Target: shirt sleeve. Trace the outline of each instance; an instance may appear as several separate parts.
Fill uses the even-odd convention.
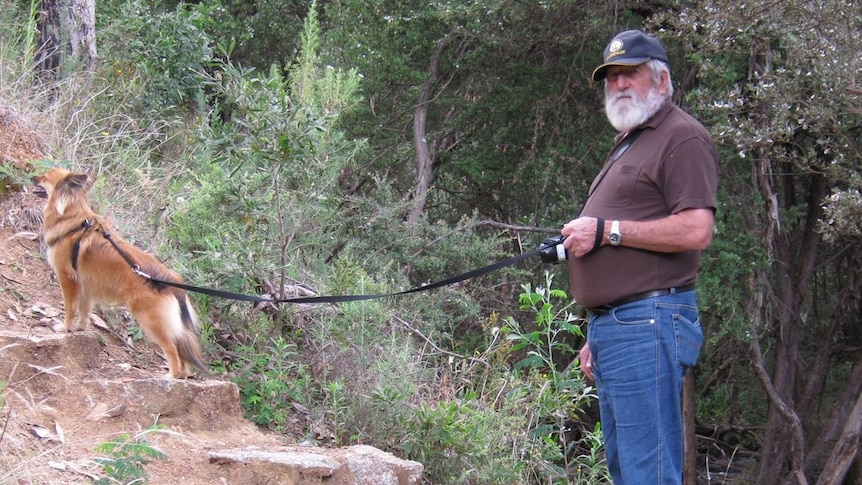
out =
[[[669,213],[675,214],[688,209],[707,208],[716,211],[717,174],[717,157],[714,146],[711,142],[696,136],[690,136],[680,143],[670,152],[663,165],[663,171],[662,178],[664,186],[665,203]]]

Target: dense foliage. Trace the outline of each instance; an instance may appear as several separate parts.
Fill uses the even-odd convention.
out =
[[[833,483],[847,472],[859,446],[862,380],[860,313],[862,87],[858,32],[862,30],[862,6],[850,0],[795,0],[764,5],[716,0],[682,3],[474,0],[461,2],[233,0],[168,1],[112,0],[97,4],[98,68],[93,72],[69,72],[47,85],[32,64],[36,2],[5,0],[0,39],[0,103],[44,122],[55,156],[102,176],[95,195],[139,244],[156,248],[192,283],[276,297],[316,294],[388,293],[427,283],[533,248],[576,212],[613,136],[601,113],[600,87],[587,81],[607,39],[622,28],[647,28],[664,40],[670,54],[677,101],[711,128],[722,156],[720,204],[713,246],[705,253],[698,289],[708,341],[696,372],[699,470],[717,461],[744,483]],[[423,462],[432,483],[601,483],[604,472],[592,390],[573,363],[585,329],[580,310],[566,294],[565,269],[531,261],[433,292],[337,305],[250,305],[198,296],[211,361],[239,384],[250,419],[286,433],[294,432],[300,408],[302,437],[330,444],[368,443]]]

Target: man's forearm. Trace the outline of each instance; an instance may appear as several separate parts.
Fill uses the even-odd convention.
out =
[[[621,246],[636,248],[659,252],[676,252],[706,249],[710,244],[713,232],[714,216],[713,211],[709,209],[690,209],[661,219],[650,221],[620,221]],[[603,245],[610,244],[608,237],[610,233],[611,221],[605,221]]]

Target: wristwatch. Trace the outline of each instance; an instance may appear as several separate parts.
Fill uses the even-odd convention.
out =
[[[611,225],[610,232],[608,236],[608,239],[611,245],[616,246],[620,246],[622,237],[620,230],[620,221],[616,220],[612,220]]]

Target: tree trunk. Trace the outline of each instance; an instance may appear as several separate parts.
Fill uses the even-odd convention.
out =
[[[444,38],[437,46],[429,64],[428,78],[421,88],[419,98],[413,120],[413,132],[417,171],[417,179],[414,189],[413,209],[409,219],[409,225],[414,228],[418,223],[424,210],[427,199],[427,194],[433,179],[433,167],[434,157],[428,141],[427,124],[427,115],[439,74],[440,57],[448,41]]]
[[[841,483],[859,451],[860,437],[862,433],[862,395],[860,395],[856,401],[837,444],[833,449],[833,452],[818,480],[816,485],[829,485]]]
[[[758,378],[766,391],[770,402],[770,419],[773,413],[779,414],[779,418],[786,426],[783,431],[788,441],[784,442],[784,453],[790,455],[790,465],[791,471],[788,481],[800,485],[808,485],[803,470],[804,447],[803,432],[801,422],[790,405],[781,396],[769,376],[764,364],[758,340],[751,340],[749,351],[753,366]],[[777,477],[784,476],[782,463],[770,463],[778,470],[778,474],[769,477],[764,475],[763,470],[767,467],[763,465],[757,483],[766,484],[777,483]],[[774,453],[776,446],[769,449]],[[764,454],[767,450],[765,444]]]
[[[61,60],[62,27],[61,22],[62,14],[60,4],[61,0],[43,0],[37,19],[39,34],[39,46],[36,52],[36,66],[41,76],[53,78],[57,76]]]
[[[805,296],[814,274],[820,236],[817,230],[825,184],[822,177],[812,177],[804,201],[808,210],[806,219],[795,228],[781,226],[778,221],[778,207],[791,207],[798,196],[791,175],[793,167],[785,167],[778,177],[774,177],[769,156],[764,153],[761,159],[761,167],[757,174],[759,190],[770,203],[769,212],[771,219],[767,232],[770,251],[774,256],[774,271],[777,287],[777,321],[778,335],[772,377],[761,376],[761,382],[772,387],[767,390],[770,400],[758,483],[771,483],[786,473],[788,462],[792,470],[788,481],[795,483],[806,483],[803,472],[805,452],[803,427],[796,423],[801,420],[795,406],[799,380],[799,350],[800,330],[803,324],[801,316]]]
[[[71,68],[89,72],[95,69],[97,58],[95,35],[95,0],[42,0],[41,7],[37,20],[39,34],[39,46],[36,52],[36,62],[37,70],[42,78],[48,80],[62,77],[62,72],[66,67],[66,60],[71,60]]]
[[[96,67],[97,57],[95,29],[95,0],[72,0],[68,12],[67,21],[69,28],[69,41],[72,58],[84,70],[88,72],[94,71]]]

